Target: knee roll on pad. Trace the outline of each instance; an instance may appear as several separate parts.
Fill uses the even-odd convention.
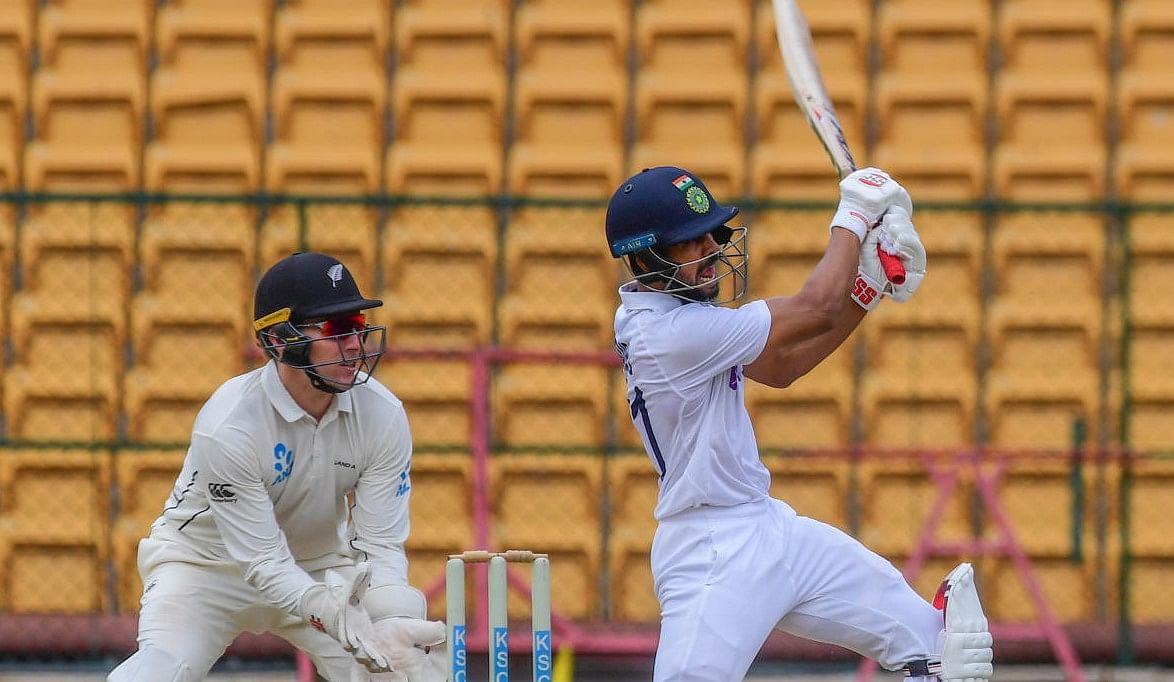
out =
[[[107,678],[107,682],[196,682],[188,665],[163,649],[150,645],[139,650],[115,669]]]

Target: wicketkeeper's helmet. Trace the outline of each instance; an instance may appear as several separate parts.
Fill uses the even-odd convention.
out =
[[[256,288],[254,304],[254,328],[260,345],[270,356],[287,365],[304,370],[317,389],[338,394],[368,380],[386,347],[386,327],[367,325],[362,311],[382,305],[382,300],[363,297],[352,275],[340,261],[323,253],[296,253],[277,262],[262,277]],[[309,359],[312,342],[337,343],[342,351],[343,342],[353,336],[359,340],[359,355],[347,357],[344,351],[340,360],[315,364]],[[342,385],[321,375],[317,368],[344,363],[358,363],[358,369],[349,385]],[[302,331],[313,326],[323,333],[322,338],[312,339]]]

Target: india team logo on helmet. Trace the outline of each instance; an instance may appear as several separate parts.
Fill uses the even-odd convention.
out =
[[[706,214],[710,209],[710,202],[708,197],[702,189],[696,186],[691,186],[686,192],[685,198],[690,209],[699,214]]]

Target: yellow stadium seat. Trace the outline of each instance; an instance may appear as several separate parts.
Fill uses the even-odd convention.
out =
[[[362,292],[373,291],[375,286],[375,266],[374,261],[376,241],[375,233],[376,209],[356,203],[322,204],[309,203],[301,211],[298,206],[286,205],[273,208],[261,228],[260,265],[263,271],[282,258],[296,252],[310,250],[326,253],[339,259],[353,275]]]
[[[471,365],[465,358],[441,359],[384,357],[377,368],[376,377],[390,389],[404,404],[408,415],[414,443],[419,447],[467,447],[471,440]]]
[[[1161,0],[1130,0],[1121,4],[1120,19],[1122,62],[1119,74],[1117,98],[1120,108],[1120,146],[1117,153],[1116,175],[1118,189],[1124,196],[1142,200],[1168,196],[1171,177],[1174,171],[1159,151],[1170,145],[1170,126],[1166,123],[1174,97],[1174,83],[1165,67],[1173,56],[1174,14],[1169,5]]]
[[[125,308],[130,286],[130,270],[134,236],[131,218],[134,209],[113,202],[75,203],[57,202],[31,208],[21,230],[22,240],[18,257],[23,276],[23,289],[12,297],[12,328],[17,344],[23,344],[31,327],[40,324],[96,324],[108,326],[120,344],[126,328]]]
[[[111,469],[111,456],[108,450],[73,450],[35,448],[31,449],[7,449],[0,453],[0,484],[3,488],[1,512],[6,533],[12,536],[39,535],[46,540],[61,541],[99,542],[103,539],[109,524]]]
[[[1060,4],[1050,0],[1013,0],[999,12],[998,35],[1007,62],[996,79],[996,105],[1002,133],[994,157],[994,183],[1001,196],[1009,196],[1025,183],[1064,181],[1078,186],[1084,197],[1099,196],[1104,190],[1105,147],[1103,131],[1108,93],[1107,38],[1109,23],[1109,3],[1099,0]],[[1067,144],[1072,138],[1086,141],[1080,145]]]
[[[396,266],[385,271],[385,288],[380,297],[385,302],[377,317],[387,325],[389,345],[411,348],[461,348],[489,343],[492,328],[493,288],[493,263],[478,253],[457,253],[453,254],[420,253],[400,258]]]
[[[34,42],[34,24],[38,3],[33,0],[4,0],[0,5],[0,35],[5,40],[11,40],[17,44],[19,54],[27,55],[29,48]]]
[[[541,347],[546,350],[607,350],[614,344],[613,323],[617,302],[615,264],[610,258],[595,254],[559,255],[549,252],[532,251],[528,256],[519,258],[507,275],[509,290],[500,301],[499,309],[502,341],[509,346]]]
[[[762,457],[771,474],[771,496],[786,502],[800,514],[835,526],[849,532],[850,463],[847,458],[829,457],[817,454],[812,456],[770,455]]]
[[[174,325],[162,324],[152,327],[148,335],[134,339],[137,365],[126,373],[124,400],[130,438],[144,442],[187,442],[191,432],[193,418],[200,407],[222,383],[245,370],[245,342],[231,326],[202,326],[197,323]]]
[[[949,198],[979,198],[985,179],[985,143],[987,88],[987,48],[990,30],[990,9],[986,3],[959,2],[935,3],[922,0],[900,0],[883,4],[877,25],[884,62],[876,83],[876,97],[881,133],[875,154],[876,164],[895,174],[916,196],[925,196],[919,190],[925,184],[947,184]]]
[[[1130,253],[1129,288],[1130,322],[1137,327],[1165,327],[1174,322],[1174,307],[1166,298],[1167,285],[1174,284],[1170,279],[1171,267],[1174,262],[1174,232],[1171,232],[1172,223],[1169,214],[1156,213],[1152,214],[1136,214],[1129,220],[1129,237]]]
[[[1170,372],[1170,353],[1174,348],[1174,325],[1168,319],[1165,323],[1133,326],[1129,336],[1129,360],[1126,368],[1129,378],[1129,445],[1143,452],[1162,452],[1174,449],[1174,423],[1170,418],[1174,411],[1174,381]]]
[[[0,333],[7,334],[8,330],[8,312],[10,307],[12,295],[13,270],[15,239],[15,210],[11,207],[0,207]]]
[[[47,177],[60,173],[96,173],[117,175],[130,187],[138,184],[142,121],[146,100],[146,63],[152,3],[142,0],[123,2],[100,0],[60,0],[46,4],[38,17],[38,46],[43,62],[33,75],[31,108],[37,125],[38,138],[29,145],[26,160],[28,184],[39,188]]]
[[[340,177],[359,184],[363,193],[374,193],[380,185],[384,114],[386,107],[386,4],[375,1],[347,7],[345,12],[333,4],[305,3],[283,6],[276,14],[274,40],[278,64],[273,80],[271,101],[277,130],[267,158],[266,180],[271,188],[289,191],[291,182],[312,184],[320,177]]]
[[[411,508],[412,531],[407,544],[408,551],[435,550],[451,553],[473,544],[471,459],[465,452],[452,454],[416,454],[413,458],[411,474],[412,488]]]
[[[476,186],[475,194],[494,194],[500,189],[502,174],[502,115],[505,110],[506,82],[506,12],[499,2],[438,2],[434,0],[414,0],[397,9],[395,18],[396,46],[399,59],[391,95],[396,130],[386,158],[387,190],[400,194],[419,182]]]
[[[1044,301],[1039,304],[996,302],[990,308],[992,364],[987,376],[985,395],[987,413],[990,417],[991,444],[1002,447],[1016,447],[1062,449],[1071,444],[1073,419],[1084,418],[1092,433],[1099,399],[1099,373],[1096,350],[1100,333],[1101,315],[1099,303],[1092,307],[1061,310],[1049,309]]]
[[[135,296],[131,306],[132,337],[141,343],[158,327],[169,325],[191,325],[214,326],[231,329],[239,340],[252,337],[251,321],[253,280],[251,263],[245,261],[241,252],[234,249],[215,250],[211,249],[176,248],[164,253],[152,270],[145,271],[144,286]]]
[[[297,0],[284,4],[275,15],[274,43],[279,55],[291,51],[299,40],[324,40],[368,43],[378,58],[382,58],[387,48],[390,23],[388,11],[388,3],[383,0],[364,0],[348,3],[345,7],[333,2],[318,0]]]
[[[150,39],[152,16],[154,4],[146,0],[50,0],[44,4],[37,16],[38,46],[48,54],[56,54],[62,43],[72,38],[101,39],[125,39],[132,40],[144,63]]]
[[[54,324],[45,326],[30,327],[22,337],[16,338],[16,362],[7,369],[4,378],[4,402],[9,436],[15,439],[42,441],[108,441],[114,438],[122,375],[122,339],[114,334],[109,326],[99,325]],[[70,364],[67,370],[60,362],[62,349],[69,349]]]
[[[61,189],[79,179],[85,183],[98,182],[125,190],[137,186],[140,177],[141,119],[126,100],[111,101],[107,98],[86,99],[79,97],[73,100],[55,97],[43,107],[33,109],[38,136],[26,145],[24,156],[24,175],[26,186],[31,189],[42,190],[50,188]],[[33,93],[37,94],[49,75],[42,68],[33,79]]]
[[[917,291],[917,306],[884,306],[883,315],[892,320],[907,319],[932,319],[967,328],[976,328],[978,324],[984,252],[986,240],[982,217],[968,212],[917,210],[915,220],[919,234],[926,248],[928,260],[933,262],[933,275],[927,278]]]
[[[611,614],[619,620],[638,622],[658,622],[660,615],[659,605],[653,589],[650,564],[650,553],[656,522],[653,514],[658,496],[658,475],[648,457],[642,454],[616,457],[608,461],[608,477],[610,508],[612,514],[609,538],[609,579],[612,595]]]
[[[522,208],[512,214],[505,236],[505,263],[507,271],[517,276],[523,272],[523,261],[529,257],[569,257],[596,258],[602,275],[612,269],[613,262],[606,243],[599,230],[605,220],[604,210],[600,207],[568,207],[555,208],[537,207]]]
[[[19,185],[21,163],[25,134],[24,120],[28,105],[28,88],[27,79],[32,30],[33,3],[27,0],[9,0],[0,5],[0,187],[13,188]]]
[[[1097,568],[1097,562],[1087,555],[1083,562],[1075,563],[1067,557],[1037,557],[1031,559],[1031,569],[1043,592],[1044,597],[1053,616],[1063,623],[1090,622],[1096,618],[1099,608],[1097,594],[1102,579]],[[987,617],[994,622],[1033,622],[1040,618],[1035,605],[1009,557],[997,557],[983,564],[978,579],[982,586],[983,604]],[[1115,571],[1115,567],[1109,567],[1108,571]]]
[[[473,529],[471,460],[465,452],[438,454],[423,454],[417,451],[412,460],[412,497],[411,502],[412,532],[406,544],[409,562],[409,582],[423,590],[440,586],[444,579],[445,563],[449,554],[474,546]],[[445,600],[442,590],[438,597],[428,599],[430,618],[444,618]]]
[[[847,447],[852,441],[851,425],[854,388],[854,343],[846,343],[810,372],[785,389],[772,388],[747,380],[746,385],[746,404],[754,421],[756,439],[760,448],[779,448],[794,449]]]
[[[869,367],[862,375],[860,395],[864,442],[873,446],[901,448],[943,448],[964,449],[974,442],[978,372],[976,366],[977,326],[959,326],[938,320],[890,320],[881,318],[864,326],[868,341]]]
[[[628,102],[626,63],[629,39],[627,0],[613,0],[587,5],[559,0],[541,0],[520,5],[517,12],[518,67],[515,88],[517,134],[509,161],[509,187],[514,194],[533,195],[606,197],[622,179],[624,143],[624,125]]]
[[[517,362],[502,367],[493,384],[493,412],[496,423],[494,434],[496,442],[512,446],[540,446],[571,447],[600,445],[606,441],[605,422],[607,412],[608,368],[590,364]]]
[[[756,9],[755,41],[759,64],[753,87],[757,140],[751,149],[750,182],[754,194],[761,197],[807,199],[834,198],[836,189],[835,172],[823,148],[795,103],[790,81],[784,70],[776,35],[773,7],[770,1],[760,1]],[[815,2],[805,0],[799,3],[808,21],[822,74],[847,140],[859,154],[864,143],[865,98],[867,94],[867,51],[870,16],[868,3],[861,0],[842,0]]]
[[[255,212],[250,206],[236,203],[173,201],[153,209],[144,220],[139,238],[138,251],[141,267],[153,283],[158,281],[161,269],[168,267],[170,259],[182,258],[189,252],[234,255],[239,258],[242,268],[250,270],[255,262]],[[168,191],[175,191],[176,184],[168,184]]]
[[[506,548],[525,548],[552,554],[553,598],[561,613],[573,618],[591,617],[597,614],[599,571],[603,538],[602,511],[604,462],[601,455],[552,453],[544,455],[510,454],[499,453],[490,459],[494,546]],[[519,616],[529,608],[516,599],[511,599]]]
[[[137,568],[137,550],[139,541],[147,535],[151,524],[161,513],[166,505],[171,503],[186,452],[182,450],[121,450],[114,457],[115,482],[118,492],[119,512],[113,523],[112,534],[112,555],[117,587],[118,611],[125,613],[137,612],[139,599],[142,593],[142,585]]]
[[[266,93],[265,73],[257,45],[249,40],[203,40],[182,38],[172,51],[171,61],[152,73],[150,105],[154,121],[154,138],[145,146],[144,181],[148,189],[159,190],[177,178],[190,182],[208,179],[218,182],[223,178],[234,178],[245,191],[256,191],[260,181],[260,145],[263,138]]]
[[[1082,486],[1078,488],[1070,459],[1027,456],[1012,457],[998,485],[997,493],[999,502],[1017,541],[1030,560],[1033,573],[1043,589],[1048,605],[1063,622],[1085,621],[1095,617],[1096,602],[1094,586],[1096,579],[1096,505],[1087,501],[1095,499],[1096,476],[1092,464],[1086,464]],[[995,557],[983,565],[984,604],[990,603],[990,617],[1009,622],[1026,622],[1038,617],[1034,602],[1029,596],[1009,557]],[[1000,529],[995,524],[987,524],[986,539],[993,542],[1003,538]],[[1076,561],[1074,531],[1081,533],[1083,557]],[[1075,498],[1078,489],[1085,501],[1080,516],[1076,516]]]
[[[743,124],[748,83],[746,35],[749,13],[743,2],[724,5],[718,15],[726,18],[708,25],[703,18],[714,12],[708,3],[692,3],[687,11],[674,4],[657,2],[639,6],[635,23],[638,63],[635,79],[636,141],[631,151],[628,172],[665,164],[683,165],[706,180],[707,187],[720,198],[738,196],[743,192],[745,135]],[[681,146],[681,140],[695,140],[696,144]]]
[[[396,49],[409,52],[417,47],[416,43],[433,39],[455,39],[471,37],[490,42],[496,50],[503,52],[508,39],[508,5],[502,0],[408,0],[396,8],[394,20]]]
[[[1128,502],[1130,518],[1129,531],[1129,550],[1138,557],[1169,560],[1174,554],[1174,539],[1165,529],[1172,512],[1169,491],[1174,483],[1174,462],[1166,457],[1143,458],[1132,463],[1132,479]]]
[[[241,3],[230,0],[169,0],[166,4],[158,8],[154,35],[161,63],[172,64],[183,60],[179,55],[179,51],[193,50],[192,56],[214,57],[230,45],[238,46],[243,43],[250,56],[233,63],[238,72],[248,61],[255,61],[259,67],[270,42],[270,22],[273,10],[273,0],[261,0],[249,3]],[[230,78],[235,74],[221,72]]]
[[[929,513],[939,494],[939,490],[925,462],[902,456],[888,457],[882,456],[864,460],[857,469],[860,488],[860,528],[857,538],[871,549],[893,560],[907,558],[916,547]],[[937,522],[934,537],[941,541],[960,540],[970,537],[969,515],[970,483],[966,478],[960,480]],[[931,460],[940,466],[950,466],[944,457],[935,457]],[[940,583],[940,573],[931,577]]]
[[[40,449],[28,451],[11,450],[0,453],[0,559],[0,580],[5,610],[17,613],[91,613],[108,609],[111,600],[107,585],[109,546],[111,471],[110,452],[103,450],[58,451]],[[69,585],[70,589],[60,589],[60,585]]]
[[[1084,306],[1087,299],[1100,299],[1106,247],[1103,219],[1097,215],[1044,213],[1010,213],[999,219],[992,234],[991,251],[1000,296],[1039,301],[1047,297],[1047,306],[1062,308],[1068,304]],[[1063,296],[1052,296],[1057,291],[1063,292]],[[1064,234],[1057,234],[1056,229],[1062,229]]]
[[[998,28],[1000,39],[1006,42],[1024,34],[1035,32],[1079,32],[1084,33],[1101,45],[1106,45],[1111,28],[1111,3],[1107,0],[1077,0],[1071,3],[1060,0],[1008,0],[1001,9],[998,18]]]
[[[1130,445],[1143,451],[1164,451],[1174,448],[1174,433],[1171,418],[1174,413],[1174,386],[1169,378],[1174,375],[1168,366],[1174,333],[1174,306],[1169,303],[1166,293],[1174,283],[1170,277],[1174,263],[1174,240],[1171,236],[1170,216],[1162,213],[1133,215],[1129,222],[1129,319],[1131,326],[1129,340],[1129,360],[1126,370],[1129,374],[1130,408],[1128,415]]]

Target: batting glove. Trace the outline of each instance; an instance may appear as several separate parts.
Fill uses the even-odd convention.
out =
[[[345,575],[333,570],[326,571],[324,584],[317,584],[307,589],[300,600],[300,611],[312,626],[336,639],[361,664],[371,673],[390,672],[392,668],[387,657],[378,650],[370,617],[361,604],[361,600],[369,585],[370,575],[370,565],[361,562]]]
[[[921,285],[926,273],[927,260],[925,248],[907,212],[903,207],[895,206],[886,213],[880,227],[868,233],[860,251],[860,275],[882,295],[901,303],[907,302]],[[878,252],[878,247],[887,253],[899,257],[906,272],[905,282],[899,284],[891,283],[885,275]]]
[[[837,210],[830,224],[830,228],[840,227],[852,231],[863,242],[869,230],[877,226],[886,211],[894,207],[902,207],[910,216],[913,211],[911,199],[907,191],[884,171],[874,168],[864,168],[851,173],[840,182],[841,199]]]

